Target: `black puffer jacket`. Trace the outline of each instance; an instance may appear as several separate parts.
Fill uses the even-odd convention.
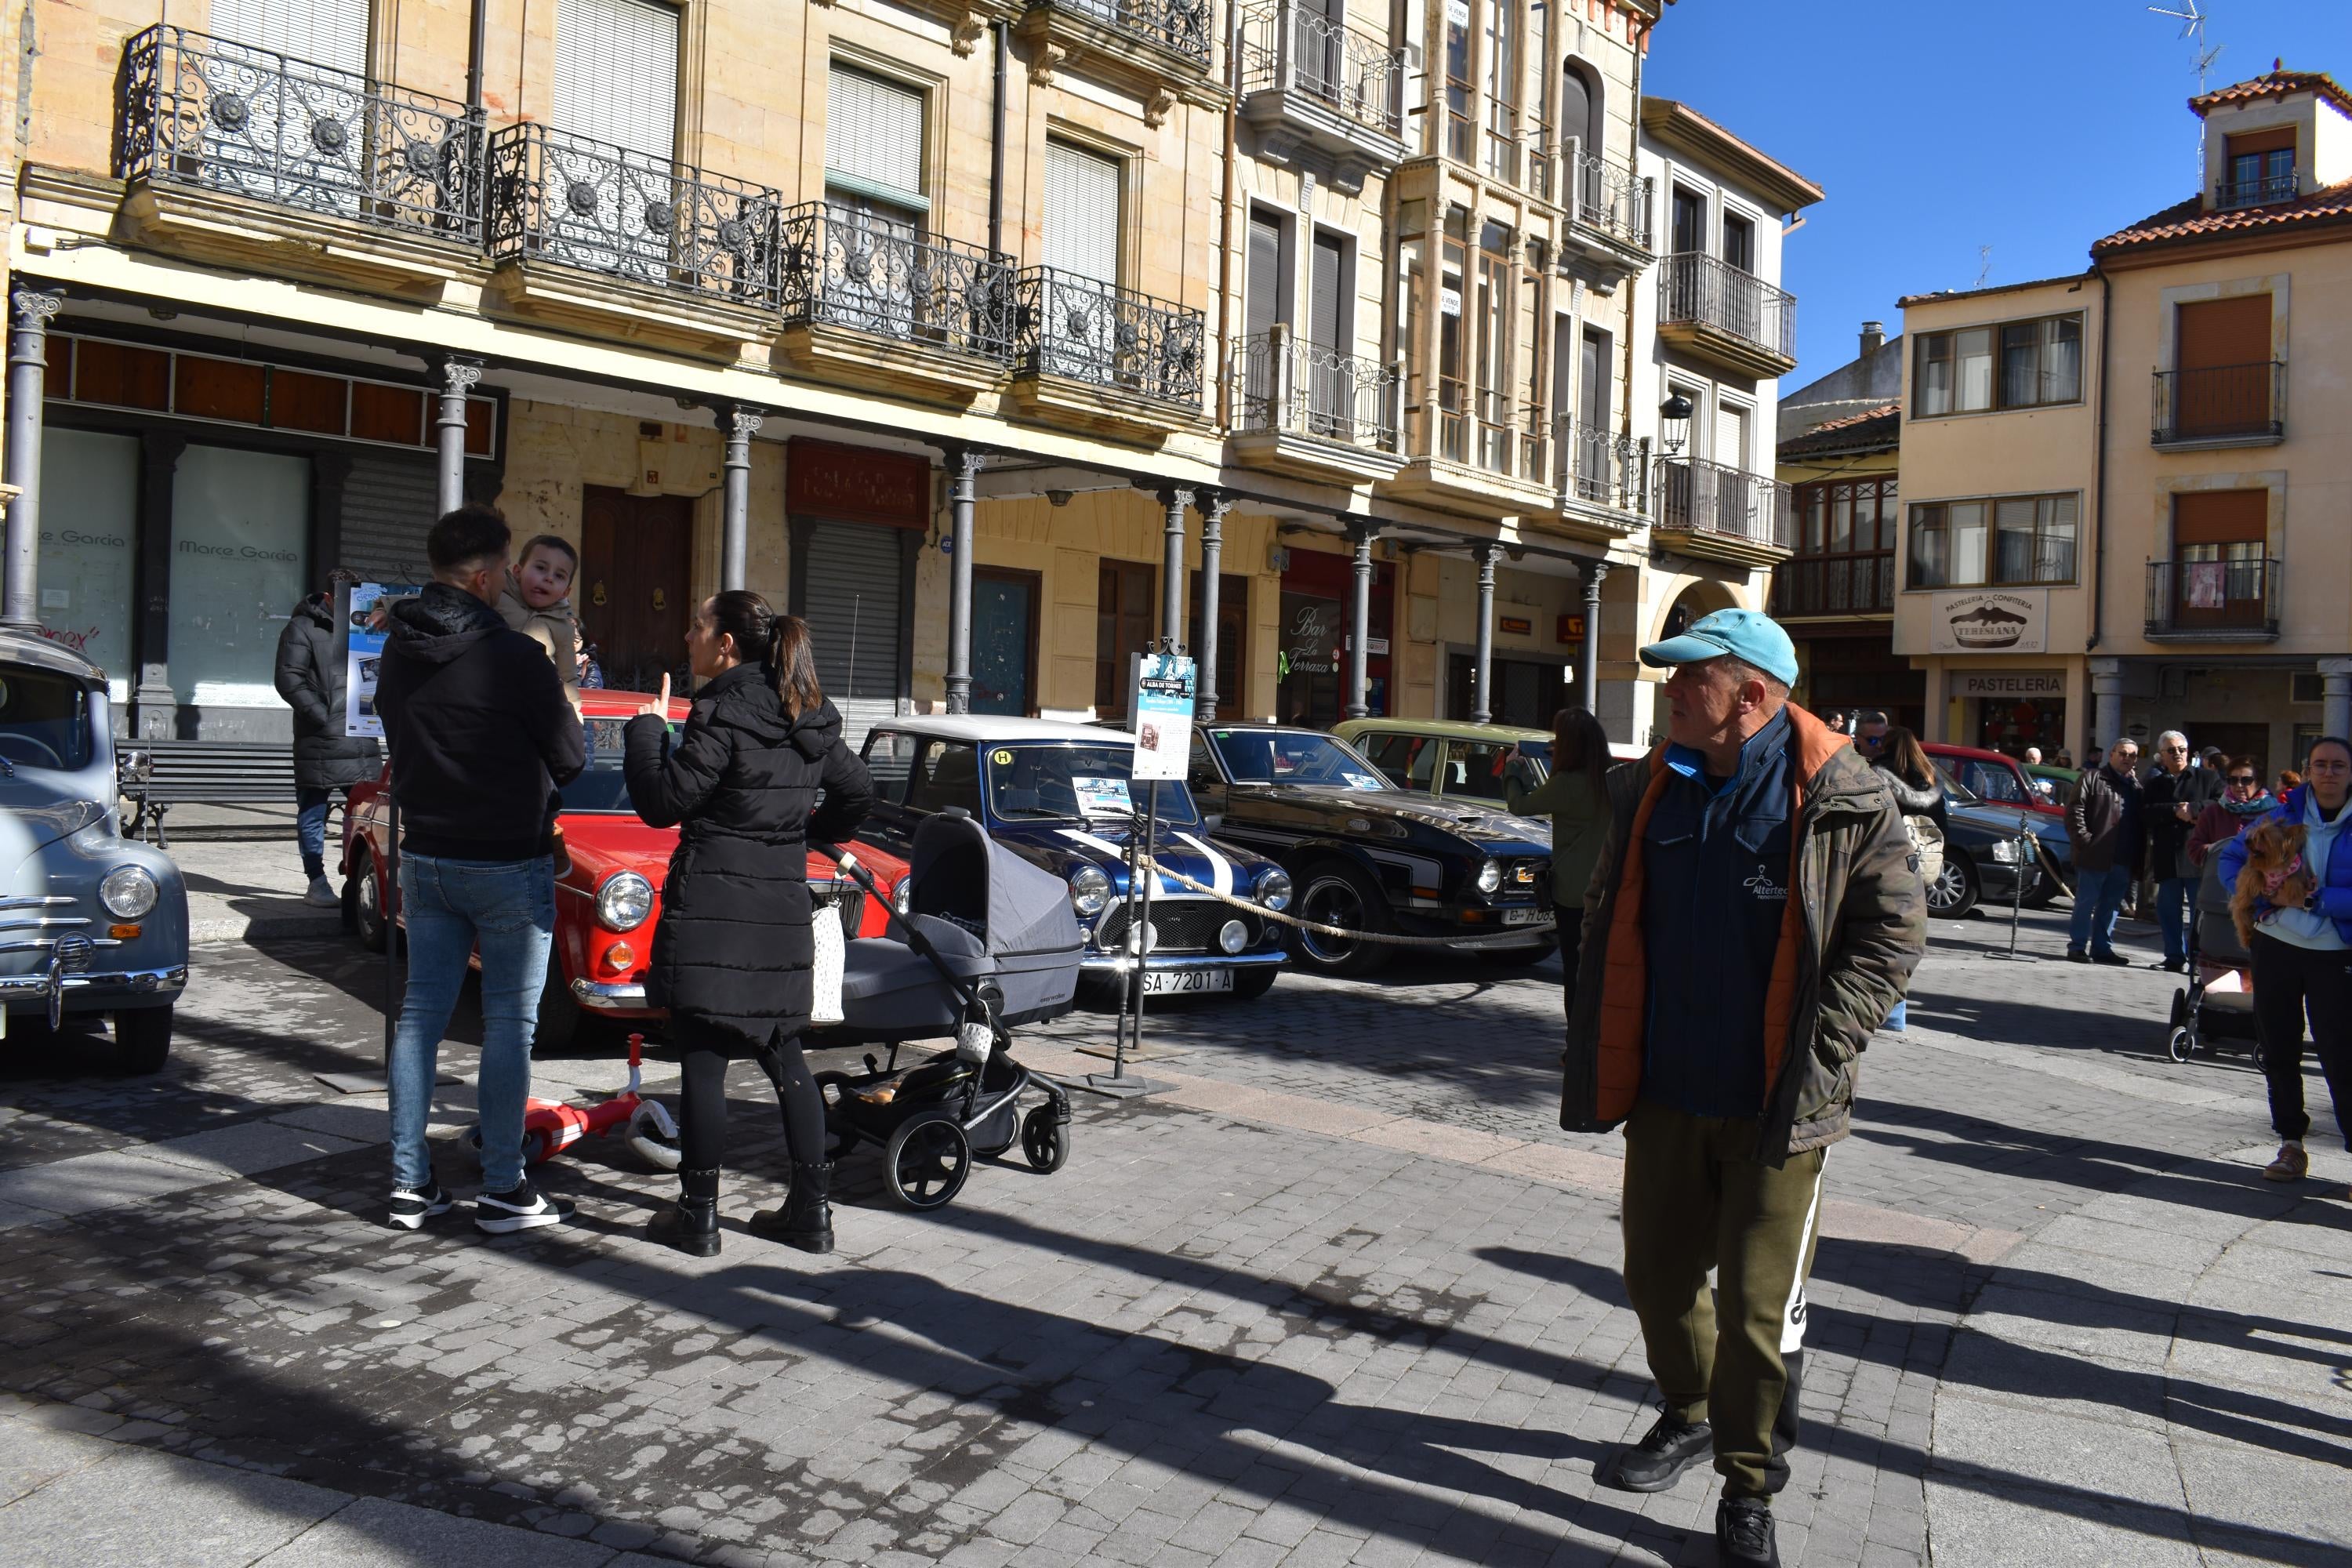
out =
[[[375,739],[345,735],[347,680],[343,638],[338,636],[330,598],[317,594],[298,605],[279,637],[275,671],[275,689],[293,710],[293,751],[297,785],[306,789],[343,789],[378,776],[382,752]]]
[[[760,668],[744,664],[704,686],[674,748],[664,722],[650,714],[633,719],[625,731],[625,775],[633,805],[649,826],[682,825],[681,839],[669,865],[651,959],[649,998],[694,1026],[689,1042],[740,1057],[805,1028],[812,1005],[812,903],[807,889],[807,842],[845,842],[868,813],[872,786],[863,763],[842,744],[840,717],[829,700],[793,721]]]

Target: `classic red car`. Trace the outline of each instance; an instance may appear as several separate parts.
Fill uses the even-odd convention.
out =
[[[1938,742],[1923,742],[1923,750],[1963,785],[1987,802],[2063,818],[2064,807],[2041,792],[2036,782],[2015,758],[1993,750]]]
[[[589,755],[588,770],[565,788],[559,821],[571,867],[558,878],[555,944],[538,1015],[538,1047],[562,1048],[596,1034],[629,1029],[659,1035],[663,1014],[646,1003],[645,983],[667,867],[679,837],[677,828],[650,828],[631,809],[622,774],[622,728],[650,699],[643,694],[593,689],[581,694]],[[341,853],[345,922],[372,951],[382,951],[386,941],[384,777],[351,790]],[[886,933],[887,913],[825,857],[812,848],[807,861],[810,889],[820,900],[842,905],[847,936],[878,936]],[[860,843],[856,854],[887,896],[906,872],[904,861]],[[674,722],[686,719],[689,702],[673,699],[669,713]]]

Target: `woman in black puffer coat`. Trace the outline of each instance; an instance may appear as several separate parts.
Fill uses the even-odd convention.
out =
[[[669,867],[651,957],[650,999],[666,1007],[683,1061],[681,1199],[649,1226],[650,1237],[697,1257],[720,1250],[715,1211],[726,1111],[724,1079],[730,1061],[758,1058],[777,1087],[793,1171],[785,1207],[755,1215],[751,1229],[813,1253],[832,1249],[824,1105],[798,1043],[812,1009],[812,900],[806,886],[807,842],[845,843],[868,812],[872,791],[865,765],[842,744],[840,715],[818,688],[809,628],[797,617],[774,615],[761,595],[739,590],[719,594],[698,610],[686,640],[700,689],[683,732],[670,744],[665,692],[625,727],[625,774],[633,805],[649,826],[683,825]]]
[[[309,887],[307,901],[324,906],[341,902],[325,879],[324,831],[333,794],[377,778],[382,765],[381,749],[375,739],[345,734],[347,664],[343,636],[337,626],[331,592],[310,595],[296,606],[278,639],[274,677],[276,690],[293,710],[293,752],[298,808],[298,842]]]

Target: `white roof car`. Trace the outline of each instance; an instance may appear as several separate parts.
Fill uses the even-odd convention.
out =
[[[919,715],[876,721],[874,730],[978,743],[1003,742],[1044,741],[1133,744],[1135,735],[1129,731],[1091,724],[1020,717],[981,715]]]

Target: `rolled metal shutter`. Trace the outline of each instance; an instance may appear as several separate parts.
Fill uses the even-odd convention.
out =
[[[208,30],[216,37],[362,76],[367,72],[369,0],[213,0]]]
[[[666,162],[675,157],[679,42],[677,10],[645,0],[560,0],[557,14],[557,54],[551,120],[557,127],[582,136],[627,148]]]
[[[1047,142],[1045,255],[1046,266],[1111,286],[1118,284],[1121,166],[1118,161],[1058,141]]]
[[[367,581],[400,584],[422,584],[431,577],[425,542],[437,514],[437,476],[435,465],[372,455],[355,456],[341,498],[340,561],[327,563],[348,566]]]
[[[874,724],[900,715],[902,653],[905,644],[903,576],[900,530],[874,524],[824,521],[814,524],[800,570],[806,576],[805,617],[814,640],[820,685],[843,715],[845,742],[856,750]]]
[[[1266,334],[1277,321],[1284,320],[1282,277],[1283,246],[1281,226],[1277,221],[1253,211],[1249,222],[1245,313],[1245,335],[1255,337]]]
[[[1339,353],[1344,279],[1346,274],[1344,241],[1318,233],[1314,237],[1310,304],[1307,321],[1309,341],[1318,347],[1334,353]]]

